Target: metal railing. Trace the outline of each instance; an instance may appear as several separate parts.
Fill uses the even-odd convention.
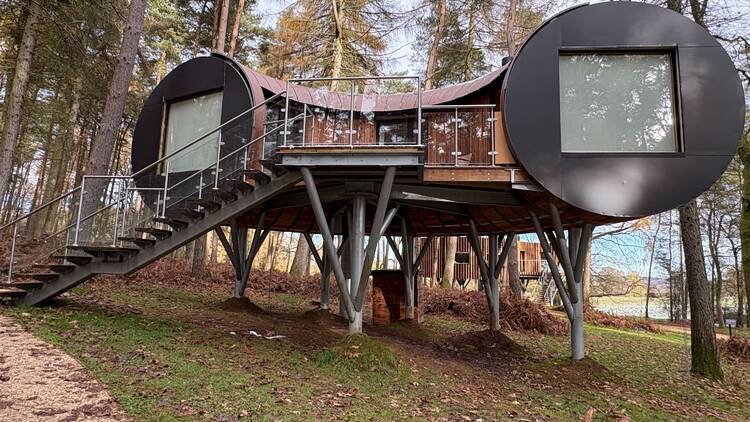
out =
[[[410,80],[414,82],[416,101],[416,127],[412,133],[413,141],[408,140],[398,144],[389,143],[388,146],[422,146],[422,99],[421,76],[363,76],[361,77],[315,78],[299,78],[287,80],[286,91],[295,95],[294,101],[287,94],[284,110],[284,117],[283,146],[288,147],[300,146],[305,147],[338,147],[345,146],[351,148],[362,146],[370,147],[382,145],[375,140],[376,133],[371,141],[366,139],[363,143],[361,136],[355,143],[355,135],[359,135],[359,128],[362,124],[374,126],[374,102],[378,94],[358,93],[357,88],[359,83],[370,81],[391,81]],[[310,91],[310,95],[318,97],[317,105],[312,107],[302,100],[296,91],[295,86],[311,82],[323,82],[327,83],[348,82],[350,86],[348,93],[334,90],[329,91],[319,88]],[[290,139],[292,132],[289,123],[289,115],[292,102],[298,103],[304,116],[299,131],[301,135],[299,141]],[[333,125],[330,135],[325,142],[316,142],[315,122],[328,126]],[[312,118],[311,139],[308,139],[308,113]],[[347,129],[340,128],[339,124],[348,113]],[[357,122],[357,128],[355,128],[355,115],[358,115]],[[358,100],[360,105],[359,110],[355,110]],[[347,137],[337,136],[343,132]],[[348,102],[341,101],[348,97]]]
[[[222,131],[259,108],[285,95],[285,90],[244,111],[218,126],[131,175],[84,175],[80,185],[21,216],[16,218],[0,227],[0,232],[12,226],[10,255],[8,259],[7,283],[11,282],[16,265],[17,243],[19,226],[37,214],[69,200],[66,212],[76,219],[54,233],[44,238],[44,243],[53,245],[52,252],[79,244],[82,224],[92,221],[110,210],[115,208],[111,229],[112,239],[111,244],[116,245],[119,238],[126,234],[128,206],[134,194],[141,197],[148,192],[155,192],[157,196],[155,216],[165,216],[170,190],[183,184],[194,176],[199,176],[200,182],[196,188],[198,195],[202,196],[203,188],[207,185],[203,182],[205,170],[214,169],[213,189],[218,189],[222,163],[229,157],[235,157],[239,152],[243,153],[242,165],[246,166],[248,149],[257,142],[266,138],[266,136],[279,130],[281,125],[248,142],[226,155],[221,156]],[[217,152],[216,161],[209,166],[193,173],[170,188],[169,181],[170,174],[169,169],[170,163],[179,155],[197,145],[216,133],[220,134],[216,141]],[[96,207],[96,201],[101,201],[101,197],[90,199],[96,210],[83,217],[87,182],[95,179],[119,182],[120,187],[109,189],[104,184],[96,193],[100,195],[106,190],[110,190],[115,199],[101,207]],[[143,177],[151,170],[155,170],[164,163],[164,183],[162,187],[143,186],[139,187],[136,182],[139,177]],[[149,218],[136,218],[130,228],[142,223]],[[54,241],[64,234],[63,247]],[[141,209],[145,210],[150,208],[141,200]],[[72,196],[79,193],[77,202]],[[90,229],[95,226],[92,222]],[[69,233],[73,229],[72,237]]]
[[[495,148],[495,127],[494,104],[463,104],[461,105],[432,105],[423,107],[426,132],[426,166],[495,166],[497,152]]]

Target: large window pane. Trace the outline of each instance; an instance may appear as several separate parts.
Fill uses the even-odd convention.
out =
[[[164,155],[168,155],[221,125],[222,92],[218,92],[172,103],[169,105]],[[173,157],[169,164],[170,173],[201,170],[216,162],[216,150],[219,133],[218,131]]]
[[[672,60],[670,54],[578,54],[574,55],[561,55],[559,60],[561,127],[562,152],[677,152],[675,124]]]

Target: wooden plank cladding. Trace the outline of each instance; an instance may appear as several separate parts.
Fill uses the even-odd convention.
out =
[[[542,263],[542,251],[539,243],[518,240],[517,258],[519,274],[522,279],[538,279],[543,276],[546,270]],[[470,246],[467,237],[463,236],[458,238],[456,263],[454,265],[454,281],[475,281],[480,279],[480,272],[476,256]],[[421,270],[423,277],[431,278],[440,277],[445,265],[446,249],[446,238],[440,237],[434,239],[428,247]],[[508,283],[507,262],[501,271],[500,280],[504,285]],[[489,245],[487,238],[481,238],[481,247],[484,252],[488,251]],[[423,239],[419,238],[417,244],[421,246]]]
[[[531,180],[526,172],[521,169],[492,166],[475,167],[467,166],[463,167],[445,166],[425,166],[423,173],[423,182],[473,182],[518,183],[529,183]]]

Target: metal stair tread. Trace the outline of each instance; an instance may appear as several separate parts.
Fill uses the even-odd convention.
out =
[[[192,205],[201,206],[209,210],[215,211],[221,208],[221,203],[220,203],[206,199],[192,198],[188,198],[185,202]]]
[[[0,285],[0,297],[17,297],[24,296],[28,293],[24,290],[13,287],[6,284],[2,284],[4,285]]]
[[[244,192],[250,192],[254,190],[254,186],[247,183],[241,180],[237,179],[227,179],[222,181],[222,185],[223,184],[234,190]]]
[[[22,290],[38,288],[44,286],[44,283],[40,281],[16,281],[4,284],[3,287],[12,287],[17,288]]]
[[[75,270],[78,266],[71,264],[34,264],[33,267],[38,268],[45,268],[50,270],[53,272],[61,274],[65,273],[69,273]]]
[[[54,255],[49,258],[68,261],[80,266],[85,265],[91,262],[92,257],[88,256],[78,255]]]
[[[135,227],[134,231],[148,234],[153,236],[160,240],[167,238],[171,236],[173,232],[169,230],[160,229],[149,227]]]
[[[118,237],[118,240],[133,243],[142,248],[145,247],[150,247],[156,244],[157,240],[153,239],[134,237],[129,237],[126,236],[122,237]]]
[[[114,254],[127,255],[133,255],[138,253],[141,249],[135,248],[112,246],[105,246],[83,245],[79,245],[77,246],[68,246],[68,248],[76,250],[80,250],[85,252],[93,256],[108,255]]]
[[[57,280],[60,276],[60,273],[49,272],[47,273],[14,273],[12,277],[28,278],[32,278],[44,282],[49,282]]]
[[[220,186],[221,187],[217,190],[213,191],[212,194],[220,199],[221,201],[226,202],[232,202],[237,200],[238,196],[230,190],[225,190]]]
[[[192,220],[197,220],[202,219],[206,216],[204,213],[194,210],[186,208],[174,208],[170,209],[167,209],[165,213],[167,217],[171,218],[174,217],[185,217]]]
[[[173,228],[178,229],[183,229],[189,226],[189,222],[182,220],[172,218],[168,217],[153,217],[152,221],[168,225]]]
[[[265,184],[271,181],[271,178],[272,177],[260,170],[254,169],[246,169],[239,172],[247,177],[252,179],[261,184]]]

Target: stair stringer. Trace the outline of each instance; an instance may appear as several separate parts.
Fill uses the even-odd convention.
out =
[[[234,217],[241,215],[262,204],[286,189],[301,181],[302,177],[299,171],[291,170],[284,174],[273,178],[266,184],[256,186],[252,192],[241,194],[237,200],[223,205],[219,210],[209,213],[202,219],[191,223],[187,228],[175,232],[168,238],[159,241],[152,247],[140,250],[137,254],[120,262],[104,262],[100,260],[96,260],[84,266],[80,266],[73,272],[66,274],[61,274],[57,280],[29,293],[17,301],[17,305],[28,306],[35,305],[54,297],[72,288],[99,274],[111,274],[128,275],[157,260],[189,242],[194,240]]]

